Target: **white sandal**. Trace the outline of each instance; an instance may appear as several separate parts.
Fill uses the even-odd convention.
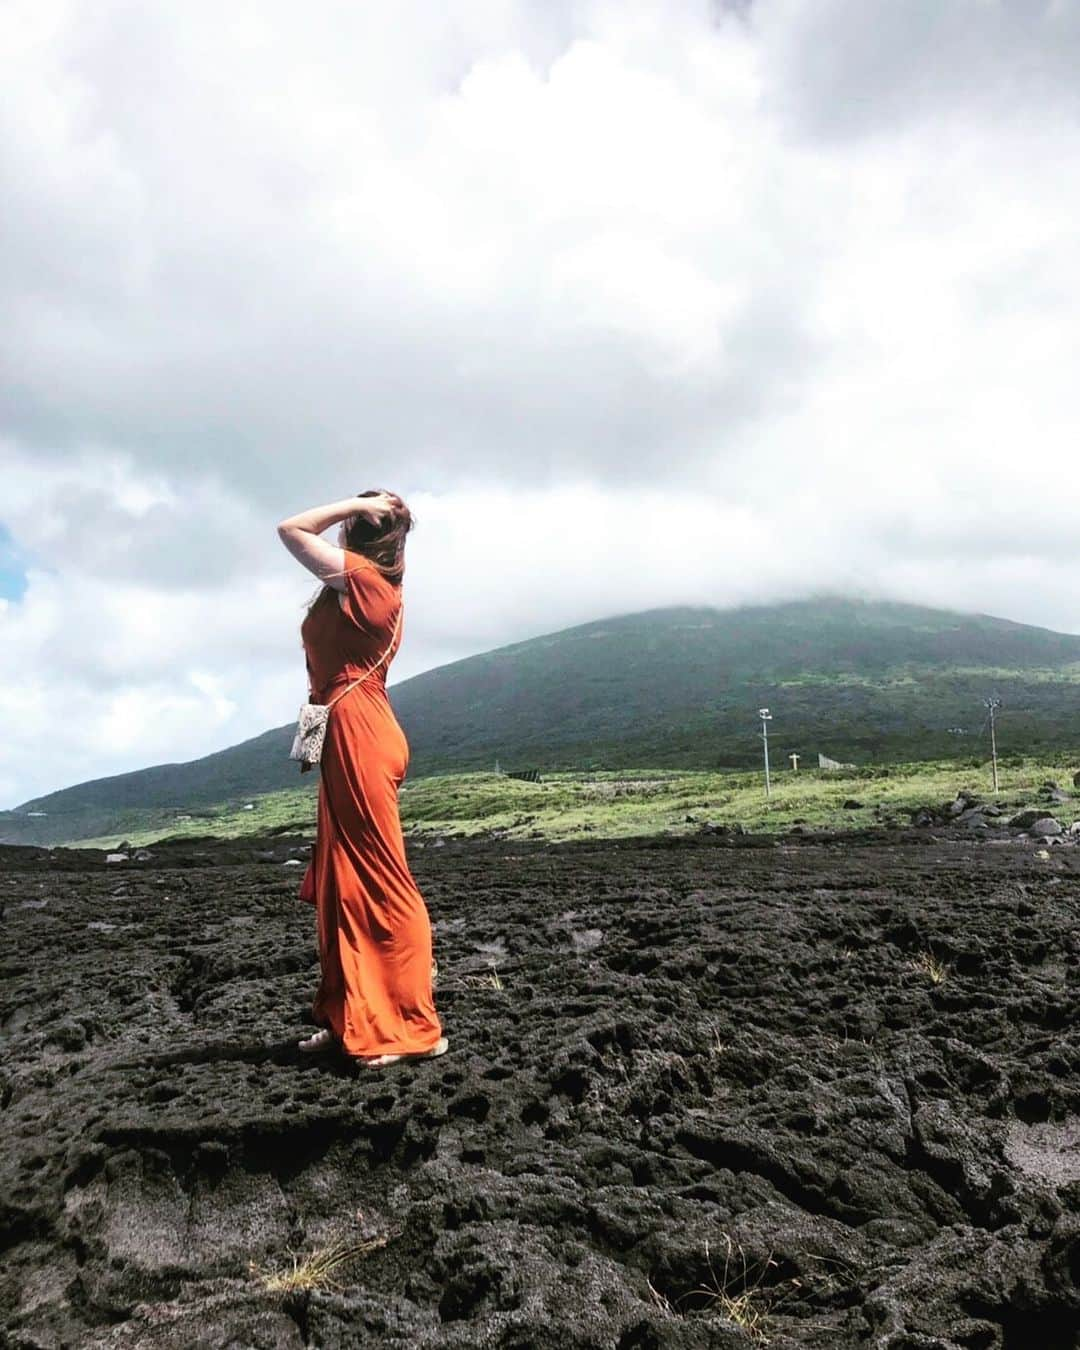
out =
[[[336,1038],[331,1030],[324,1028],[317,1031],[312,1035],[298,1042],[298,1048],[301,1052],[308,1053],[318,1052],[331,1047],[335,1042]]]
[[[427,1050],[422,1052],[405,1054],[388,1054],[372,1057],[358,1057],[357,1063],[364,1069],[379,1069],[406,1060],[415,1060],[439,1057],[447,1052],[449,1047],[447,1037],[443,1036],[431,1047]]]

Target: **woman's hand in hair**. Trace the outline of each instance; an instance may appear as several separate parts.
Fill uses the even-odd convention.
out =
[[[355,498],[356,508],[354,514],[363,515],[369,518],[373,524],[379,524],[386,516],[392,512],[396,504],[394,499],[388,493],[381,493],[371,496],[359,496]]]

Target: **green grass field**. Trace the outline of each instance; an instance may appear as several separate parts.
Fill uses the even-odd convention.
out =
[[[1010,812],[1038,802],[1041,784],[1053,780],[1075,798],[1049,808],[1065,825],[1080,817],[1080,792],[1071,785],[1080,755],[1024,758],[1010,757],[999,765],[1000,791],[993,794],[989,764],[972,761],[905,764],[829,772],[778,770],[773,775],[771,796],[766,799],[762,772],[650,771],[552,773],[536,785],[488,772],[438,775],[407,782],[401,792],[401,814],[406,834],[414,838],[500,834],[508,838],[559,840],[697,832],[704,823],[742,826],[752,832],[779,832],[801,822],[813,827],[854,828],[896,820],[907,823],[911,810],[952,800],[960,790],[968,790]],[[138,847],[163,837],[215,835],[224,838],[289,830],[311,833],[315,829],[316,799],[314,786],[269,793],[254,800],[252,811],[240,802],[190,814],[160,811],[136,821],[123,838]],[[71,846],[116,847],[115,835],[71,842]],[[860,809],[843,808],[849,798],[861,803]]]

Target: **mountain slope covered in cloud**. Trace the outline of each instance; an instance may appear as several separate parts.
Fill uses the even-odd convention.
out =
[[[520,642],[430,670],[391,688],[391,698],[412,746],[411,776],[492,767],[498,758],[504,769],[746,766],[759,760],[757,709],[768,705],[773,713],[771,740],[777,764],[794,750],[813,766],[818,751],[859,762],[985,754],[983,698],[993,692],[1005,702],[998,726],[1002,753],[1080,744],[1080,723],[1075,712],[1080,683],[1080,638],[991,617],[879,602],[821,599],[732,610],[678,607],[612,617]],[[293,728],[288,725],[190,763],[164,765],[69,787],[0,815],[0,842],[54,843],[132,829],[145,811],[175,818],[285,787],[304,786],[287,754]]]

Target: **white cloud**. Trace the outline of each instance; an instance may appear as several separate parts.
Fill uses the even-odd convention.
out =
[[[1079,187],[1064,170],[1080,150],[1075,104],[1076,6],[957,0],[915,9],[875,0],[762,0],[750,6],[660,2],[358,6],[341,3],[235,5],[24,2],[0,10],[6,76],[0,83],[0,296],[11,319],[0,332],[0,514],[30,575],[25,597],[0,604],[0,711],[8,728],[0,797],[9,804],[72,781],[214,750],[291,719],[304,691],[296,627],[314,584],[280,548],[272,527],[283,514],[372,485],[403,491],[421,520],[410,546],[407,636],[395,678],[497,644],[619,611],[678,602],[726,604],[834,589],[991,612],[1064,630],[1080,630],[1075,316],[1080,300]],[[47,735],[59,706],[66,735]]]

